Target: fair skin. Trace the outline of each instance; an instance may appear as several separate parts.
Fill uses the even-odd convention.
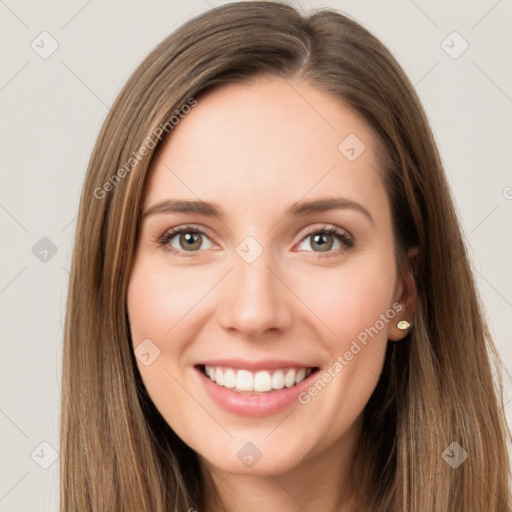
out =
[[[145,385],[158,410],[178,435],[198,453],[203,473],[211,476],[227,510],[348,511],[343,497],[349,495],[349,467],[361,430],[363,410],[381,375],[388,340],[399,341],[407,334],[396,327],[398,320],[412,319],[411,275],[396,269],[390,204],[380,172],[373,134],[363,119],[342,103],[299,80],[264,77],[247,84],[228,84],[199,99],[198,104],[173,130],[151,162],[142,212],[167,199],[203,200],[219,205],[225,214],[223,219],[196,213],[157,211],[144,216],[128,291],[128,310],[134,348],[148,338],[161,352],[149,366],[137,362]],[[204,373],[200,363],[223,360],[219,372],[247,363],[254,372],[281,365],[311,368],[312,373],[299,386],[307,392],[318,377],[326,373],[342,355],[344,362],[323,389],[304,403],[295,398],[274,410],[263,405],[258,412],[249,400],[259,393],[228,388],[214,383]],[[344,198],[345,208],[285,215],[292,204],[322,198]],[[337,147],[350,134],[355,134],[367,148],[352,162]],[[354,340],[373,325],[378,330],[359,351],[350,349]],[[234,410],[215,398],[218,388],[229,402],[231,395],[240,397],[244,405]],[[157,242],[172,227],[184,228],[183,234]],[[323,233],[325,228],[338,227],[345,238]],[[261,458],[252,466],[246,455]],[[384,315],[392,315],[392,320],[376,323]],[[258,255],[253,262],[243,258],[247,255]],[[395,317],[394,303],[402,307]],[[261,394],[282,393],[286,388]],[[187,255],[174,254],[169,247]],[[205,235],[191,228],[203,228]]]

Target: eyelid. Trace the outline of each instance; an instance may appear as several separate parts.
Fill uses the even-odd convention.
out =
[[[346,234],[348,238],[354,239],[354,238],[349,231],[333,224],[320,223],[312,226],[311,225],[301,230],[298,236],[300,237],[300,241],[302,241],[304,237],[314,234],[326,231],[328,232],[332,231],[341,234],[341,233]]]

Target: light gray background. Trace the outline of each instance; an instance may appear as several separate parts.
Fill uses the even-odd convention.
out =
[[[47,2],[0,0],[0,52],[1,158],[0,219],[3,238],[0,273],[1,338],[0,369],[0,511],[57,511],[58,491],[58,460],[45,469],[52,461],[52,447],[58,451],[58,423],[64,305],[80,189],[93,144],[110,105],[135,67],[157,43],[185,20],[222,2],[207,0],[154,2],[81,0]],[[366,26],[389,47],[415,84],[428,114],[443,157],[473,261],[482,298],[498,348],[508,369],[512,371],[512,271],[511,213],[512,209],[512,108],[512,0],[451,1],[403,0],[384,2],[377,0],[301,1],[304,8],[330,6],[347,13]],[[58,252],[43,262],[31,250],[42,237],[50,238]],[[50,39],[40,40],[45,30],[58,42],[58,49],[45,60],[31,47],[33,41],[40,52],[50,50]],[[512,419],[512,384],[508,377],[505,391],[508,417]],[[457,58],[452,58],[464,48],[464,39],[470,47]],[[451,34],[457,30],[463,40]]]

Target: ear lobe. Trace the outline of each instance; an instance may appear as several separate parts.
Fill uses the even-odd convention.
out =
[[[414,311],[417,295],[416,282],[416,278],[418,263],[418,247],[413,247],[408,250],[407,255],[407,259],[401,270],[401,274],[399,278],[401,286],[397,289],[401,289],[400,295],[396,300],[401,304],[402,309],[397,315],[390,326],[388,334],[389,341],[399,341],[405,338],[413,326]],[[409,328],[403,323],[406,322],[410,324]]]

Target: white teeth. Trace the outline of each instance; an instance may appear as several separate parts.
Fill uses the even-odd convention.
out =
[[[205,373],[211,380],[219,385],[236,391],[251,392],[268,392],[274,390],[279,390],[285,387],[289,388],[301,382],[312,373],[312,368],[305,368],[293,369],[295,368],[273,370],[273,371],[262,370],[253,373],[247,370],[237,370],[233,368],[218,367],[212,366],[205,366]]]
[[[242,391],[253,391],[253,377],[250,371],[244,370],[238,370],[236,378],[236,389]]]
[[[278,390],[278,389],[282,389],[284,386],[284,375],[282,370],[278,370],[272,375],[272,379],[271,384],[272,388]]]
[[[236,386],[236,375],[233,369],[227,369],[224,374],[224,386],[228,388],[235,388]]]
[[[217,384],[221,386],[223,386],[224,382],[224,378],[222,370],[219,368],[218,367],[215,371],[215,379]]]
[[[295,370],[291,369],[289,370],[288,370],[284,378],[284,382],[285,386],[289,388],[293,386],[295,383],[295,377],[296,373]]]
[[[254,391],[261,392],[269,391],[272,389],[271,378],[269,371],[258,371],[254,377]]]
[[[295,380],[295,384],[297,384],[301,382],[305,379],[305,375],[306,371],[305,368],[301,368],[296,374]]]

